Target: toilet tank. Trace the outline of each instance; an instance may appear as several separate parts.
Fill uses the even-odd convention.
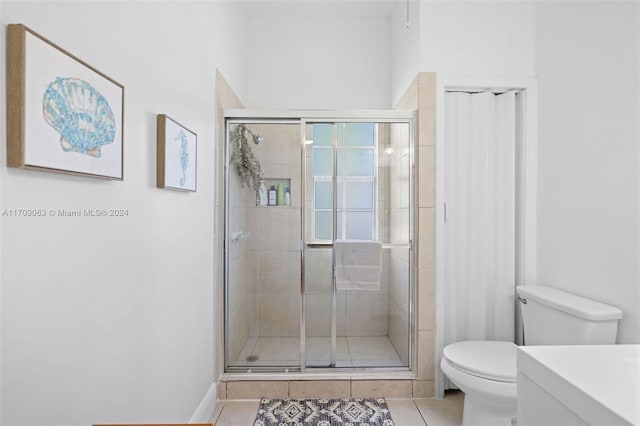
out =
[[[515,287],[520,300],[524,330],[524,345],[558,345],[587,344],[615,344],[617,333],[618,321],[622,318],[623,312],[618,308],[612,306],[546,286],[538,285],[525,285]]]

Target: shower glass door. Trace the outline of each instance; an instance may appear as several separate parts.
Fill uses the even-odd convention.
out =
[[[228,143],[226,183],[226,305],[226,368],[256,368],[269,369],[298,368],[300,364],[301,278],[301,159],[300,122],[253,122],[245,120],[230,122],[227,126]],[[257,190],[252,183],[243,182],[241,176],[250,176],[252,157],[260,163],[266,189],[277,193],[270,201],[268,193],[265,205],[258,205]]]
[[[305,367],[408,367],[410,350],[411,238],[411,170],[412,164],[410,123],[359,121],[338,122],[305,122],[305,192],[304,225],[305,243],[304,298],[306,351],[304,357]],[[340,264],[342,257],[336,255],[336,241],[344,247],[345,241],[350,244],[374,250],[364,263],[378,267],[378,277],[357,278],[358,282],[345,281],[341,274],[346,266]]]
[[[373,119],[371,113],[362,113],[366,118],[334,118],[323,112],[322,117],[301,115],[295,118],[259,118],[235,117],[226,119],[224,219],[224,266],[225,372],[294,371],[316,368],[336,368],[353,369],[378,368],[407,370],[411,365],[413,318],[412,252],[413,218],[413,171],[412,120],[407,113],[388,112],[386,116],[394,118]],[[339,267],[336,280],[336,264],[346,266],[335,251],[355,242],[355,246],[368,246],[372,251],[362,258],[373,268],[373,275],[346,274]],[[267,194],[264,200],[257,199],[262,182],[251,178],[258,172],[258,162]]]

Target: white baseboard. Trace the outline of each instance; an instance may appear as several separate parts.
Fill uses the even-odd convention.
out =
[[[207,391],[195,412],[189,421],[189,423],[205,423],[209,422],[214,411],[217,401],[217,384],[218,383],[214,382]]]

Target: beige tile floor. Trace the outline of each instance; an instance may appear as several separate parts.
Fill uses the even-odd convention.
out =
[[[387,403],[390,409],[392,417],[396,426],[460,426],[462,421],[462,413],[464,394],[458,391],[448,391],[444,399],[440,400],[430,399],[388,399]],[[217,406],[211,419],[215,426],[252,426],[259,404],[257,400],[250,401],[220,401]]]

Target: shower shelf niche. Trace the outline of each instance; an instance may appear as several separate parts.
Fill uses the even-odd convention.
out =
[[[266,177],[263,179],[267,192],[272,186],[277,189],[278,184],[282,184],[285,189],[289,187],[290,194],[292,194],[291,182],[291,178],[282,178]],[[269,205],[265,206],[257,206],[264,208],[272,208],[276,207],[283,208],[290,208],[292,205],[284,206],[280,206]]]

